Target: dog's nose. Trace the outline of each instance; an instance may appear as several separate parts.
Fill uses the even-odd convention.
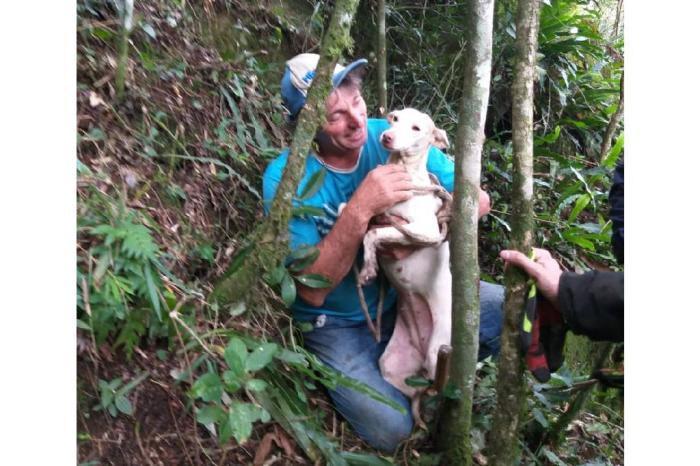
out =
[[[385,133],[382,134],[381,138],[381,142],[384,144],[389,144],[391,143],[393,139],[391,135],[390,134],[385,132]]]

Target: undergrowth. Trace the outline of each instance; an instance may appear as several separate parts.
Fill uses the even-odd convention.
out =
[[[372,451],[333,413],[323,387],[348,386],[381,400],[377,393],[328,369],[302,347],[303,329],[296,327],[284,307],[293,297],[300,264],[314,258],[314,250],[303,251],[289,267],[268,271],[254,309],[221,309],[204,299],[243,248],[243,240],[261,219],[260,173],[289,137],[278,92],[285,59],[317,46],[329,6],[311,1],[247,3],[229,0],[203,3],[159,0],[135,1],[134,27],[129,36],[124,97],[118,98],[114,83],[122,24],[121,1],[82,0],[77,3],[78,104],[77,221],[78,441],[81,464],[142,464],[152,459],[220,464],[256,464],[283,459],[289,464],[437,464],[429,433],[418,430],[391,458]],[[620,134],[604,165],[600,163],[600,137],[617,104],[621,68],[621,40],[596,30],[601,15],[580,1],[554,1],[543,6],[535,152],[537,243],[555,251],[563,264],[572,269],[616,268],[610,250],[606,199],[612,165],[621,155],[625,138]],[[454,130],[462,67],[457,54],[464,43],[456,3],[423,10],[424,2],[388,2],[389,80],[392,84],[391,107],[410,105],[429,111],[448,132]],[[511,77],[513,1],[498,4],[494,46],[493,84],[483,165],[483,182],[493,201],[492,213],[481,223],[482,276],[499,282],[503,269],[495,258],[508,240],[512,147],[509,140],[509,85]],[[622,420],[617,392],[597,390],[582,418],[569,426],[563,444],[523,444],[523,464],[617,464],[622,455]],[[546,431],[562,413],[590,369],[583,349],[546,385],[532,384],[524,433]],[[489,361],[481,364],[475,398],[472,440],[477,462],[485,443],[494,401],[495,366]],[[369,20],[355,23],[356,55],[372,50]],[[436,411],[438,397],[426,400],[426,412]],[[368,103],[373,106],[372,86],[367,86]]]

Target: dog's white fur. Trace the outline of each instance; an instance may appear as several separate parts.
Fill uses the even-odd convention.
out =
[[[421,244],[434,243],[417,250],[404,259],[398,260],[379,258],[383,271],[399,294],[399,306],[395,330],[379,363],[384,378],[413,400],[414,417],[419,423],[418,406],[420,391],[406,384],[405,379],[424,370],[428,378],[435,378],[438,351],[441,345],[449,345],[451,336],[451,275],[449,265],[449,246],[447,241],[443,241],[437,217],[442,201],[433,193],[415,194],[411,199],[393,206],[387,213],[402,217],[409,222],[404,227],[413,234],[421,238]],[[403,163],[416,186],[427,187],[432,186],[427,169],[427,154],[431,144],[444,147],[449,145],[446,134],[443,130],[437,129],[429,116],[414,109],[408,108],[388,114],[387,118],[392,127],[381,134],[381,143],[391,152],[389,163]],[[410,245],[413,241],[394,227],[382,227],[368,231],[364,239],[364,266],[360,275],[364,284],[374,278],[377,272],[377,247],[389,245]]]

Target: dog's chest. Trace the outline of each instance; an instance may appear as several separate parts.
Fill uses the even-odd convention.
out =
[[[429,192],[425,193],[417,193],[410,199],[406,201],[398,203],[389,209],[387,213],[400,216],[408,221],[408,223],[423,222],[434,222],[437,226],[437,219],[436,214],[442,205],[442,200],[433,193]],[[432,185],[426,170],[425,173],[412,174],[412,182],[417,186],[428,187]]]

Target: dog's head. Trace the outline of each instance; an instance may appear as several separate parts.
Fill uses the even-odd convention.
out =
[[[423,156],[431,144],[442,149],[449,147],[449,143],[446,132],[435,127],[434,123],[428,115],[412,108],[393,111],[386,116],[392,127],[381,134],[380,141],[385,148],[393,152],[399,152],[405,157]]]

